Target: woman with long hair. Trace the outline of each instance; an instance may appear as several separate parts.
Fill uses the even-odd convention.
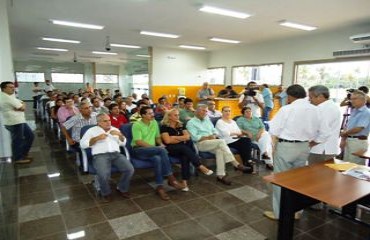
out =
[[[187,183],[190,177],[190,163],[192,163],[198,170],[207,175],[213,174],[213,171],[209,169],[200,163],[199,156],[197,156],[195,152],[191,141],[190,140],[190,135],[179,119],[179,112],[176,108],[166,111],[166,112],[162,121],[161,129],[161,136],[164,143],[169,154],[175,157],[179,157],[181,160],[181,170],[184,188],[183,191],[189,191]]]

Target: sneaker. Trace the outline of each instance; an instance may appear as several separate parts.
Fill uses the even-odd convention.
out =
[[[278,220],[278,217],[277,219],[272,211],[265,211],[263,214],[264,216],[272,220]]]

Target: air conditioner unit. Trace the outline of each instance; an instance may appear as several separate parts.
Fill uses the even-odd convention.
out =
[[[355,43],[363,44],[367,45],[365,44],[370,44],[370,33],[363,33],[365,34],[360,34],[351,36],[350,39],[351,40]]]
[[[338,58],[343,57],[355,57],[370,56],[370,48],[361,48],[363,49],[346,50],[335,51],[333,52],[333,56]]]

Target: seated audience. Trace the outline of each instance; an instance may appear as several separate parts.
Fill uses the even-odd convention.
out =
[[[142,100],[147,99],[149,102],[146,104],[149,106],[153,104],[153,101],[149,98],[148,94],[145,93],[141,95],[141,98]]]
[[[93,112],[91,112],[91,109],[88,103],[81,103],[80,106],[79,113],[75,115],[61,125],[61,130],[71,148],[76,150],[81,154],[79,146],[80,138],[80,133],[83,126],[91,125],[95,125],[98,123],[97,122],[96,118],[97,114]],[[71,129],[71,136],[68,131]]]
[[[189,98],[187,98],[184,100],[184,104],[185,104],[183,109],[180,109],[180,121],[185,124],[192,118],[194,117],[194,113],[195,111],[193,107],[193,100]]]
[[[129,95],[126,99],[126,108],[129,112],[129,113],[133,114],[132,109],[136,108],[137,106],[137,105],[133,103],[133,98],[130,96]]]
[[[154,113],[152,109],[147,106],[143,106],[140,110],[140,112],[142,119],[134,123],[132,127],[133,140],[132,141],[133,151],[135,156],[141,159],[153,162],[155,171],[156,185],[157,185],[156,190],[157,193],[162,200],[169,200],[170,198],[165,191],[163,187],[163,176],[166,176],[168,179],[168,184],[173,187],[177,189],[182,189],[185,187],[178,182],[173,174],[171,164],[169,159],[168,154],[161,140],[158,123],[154,119]]]
[[[193,141],[196,145],[199,151],[207,151],[212,153],[216,155],[216,165],[217,181],[218,181],[226,185],[231,185],[231,181],[226,178],[225,165],[226,163],[231,162],[234,166],[236,170],[242,171],[246,171],[246,167],[242,164],[238,163],[226,143],[223,139],[218,139],[217,135],[217,131],[207,116],[207,106],[203,104],[199,104],[196,110],[195,115],[186,125],[189,132]]]
[[[122,114],[126,117],[126,120],[127,118],[128,120],[131,115],[126,108],[126,102],[124,101],[122,101],[119,106],[120,112]]]
[[[92,108],[92,112],[96,112],[97,114],[102,113],[106,113],[106,110],[101,101],[98,97],[95,97],[91,98],[91,100],[92,105],[91,108]]]
[[[200,163],[199,156],[196,155],[189,133],[183,125],[179,120],[179,111],[176,109],[171,109],[165,113],[160,130],[161,134],[162,140],[166,146],[166,149],[171,156],[179,157],[181,161],[182,184],[183,182],[184,187],[183,191],[189,191],[188,187],[187,182],[190,178],[190,163],[199,170],[203,173],[210,176],[213,172]]]
[[[237,98],[239,96],[238,93],[233,90],[231,85],[228,86],[224,89],[219,92],[218,97],[223,98]]]
[[[118,104],[114,103],[112,103],[109,107],[110,114],[109,115],[111,121],[111,125],[116,128],[119,129],[121,125],[128,123],[128,121],[124,115],[120,113],[120,108],[119,110]]]
[[[135,122],[141,120],[142,117],[140,113],[140,109],[145,106],[148,106],[141,101],[138,101],[138,105],[136,106],[138,106],[135,111],[135,113],[130,116],[129,121],[131,122]]]
[[[183,97],[179,97],[177,103],[177,108],[180,110],[185,108],[185,105],[184,100],[187,98]]]
[[[130,181],[134,173],[134,169],[131,163],[124,155],[120,153],[120,146],[125,146],[126,139],[117,128],[111,126],[110,117],[106,114],[102,113],[97,116],[97,126],[91,128],[86,132],[81,140],[81,148],[91,148],[93,157],[93,165],[96,170],[101,193],[105,202],[109,202],[112,200],[111,193],[111,189],[109,184],[111,175],[111,166],[114,165],[122,174],[116,189],[124,199],[130,197],[129,191],[128,193]]]
[[[67,119],[68,118],[75,115],[79,113],[79,109],[78,108],[74,106],[74,101],[71,99],[65,99],[65,105],[64,105],[59,108],[57,113],[58,121],[61,124],[63,124]]]
[[[158,99],[158,102],[156,107],[154,111],[155,115],[155,119],[158,120],[162,120],[165,113],[165,112],[169,110],[170,109],[165,106],[165,98],[162,97]]]
[[[251,156],[251,139],[246,137],[244,133],[240,129],[234,120],[231,119],[231,108],[227,106],[222,108],[222,118],[218,120],[215,127],[218,131],[222,139],[224,139],[228,146],[231,148],[237,149],[240,155],[244,165],[246,166],[246,173],[250,173],[253,172],[253,168],[251,164],[252,163]]]
[[[244,134],[251,139],[253,143],[257,144],[259,148],[262,155],[262,159],[264,159],[268,169],[273,169],[272,160],[272,141],[271,137],[268,132],[265,131],[265,127],[261,119],[257,117],[253,116],[252,111],[250,107],[244,107],[242,110],[242,116],[237,119],[237,124]]]
[[[216,109],[216,105],[214,101],[211,100],[207,102],[208,110],[207,114],[210,119],[212,120],[212,118],[220,118],[222,116],[221,112]]]
[[[58,114],[57,116],[58,111],[60,108],[61,107],[64,105],[64,101],[61,99],[57,99],[55,102],[55,107],[54,105],[51,109],[51,118],[56,122],[58,122]]]

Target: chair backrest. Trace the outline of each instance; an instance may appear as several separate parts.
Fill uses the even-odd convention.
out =
[[[95,125],[85,125],[87,126],[83,126],[81,129],[80,134],[80,138],[84,137],[83,136],[87,131],[89,129],[92,127],[97,126]]]
[[[209,118],[214,126],[215,126],[218,120],[222,118],[220,117],[211,117]]]
[[[121,133],[125,136],[127,141],[126,144],[126,148],[130,154],[131,156],[132,154],[132,148],[131,144],[133,136],[132,135],[132,123],[129,123],[121,125],[119,129]]]
[[[237,116],[236,116],[232,119],[235,121],[236,121],[241,117],[243,116],[241,115]]]

